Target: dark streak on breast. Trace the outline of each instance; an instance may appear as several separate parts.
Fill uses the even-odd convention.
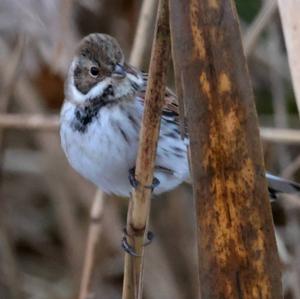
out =
[[[175,139],[179,138],[179,134],[173,131],[170,131],[168,132],[163,136],[168,137],[169,137],[173,139]]]
[[[132,123],[133,127],[137,130],[139,129],[139,124],[135,117],[132,116],[131,113],[128,113],[128,118],[131,123]]]
[[[175,146],[171,148],[173,149],[172,150],[176,153],[184,153],[185,151],[185,150],[179,147]]]
[[[105,90],[101,96],[89,99],[86,102],[83,107],[77,106],[74,112],[74,117],[71,123],[71,128],[75,131],[83,133],[85,132],[88,126],[92,121],[98,114],[101,108],[110,104],[114,104],[114,101],[108,99],[109,96],[113,96],[113,90],[111,85],[109,85],[106,90]]]
[[[128,137],[124,131],[120,126],[118,126],[119,128],[119,132],[120,130],[122,137],[123,135],[123,139],[124,139],[126,143],[129,143],[129,141]]]

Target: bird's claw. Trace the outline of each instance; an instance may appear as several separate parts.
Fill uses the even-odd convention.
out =
[[[137,187],[139,184],[138,180],[135,177],[135,169],[134,167],[130,169],[129,172],[128,177],[130,184],[133,188],[137,188]]]
[[[129,254],[130,255],[135,257],[139,257],[139,256],[135,251],[133,247],[133,246],[130,245],[127,240],[127,237],[131,237],[128,233],[126,228],[124,228],[123,233],[124,231],[124,236],[122,240],[122,246],[123,250]],[[142,245],[145,247],[151,244],[154,238],[154,234],[152,231],[148,231],[147,234],[147,241]]]
[[[153,232],[152,231],[148,231],[147,234],[147,240],[144,244],[145,247],[151,244],[155,236]]]
[[[129,171],[129,176],[128,174],[129,181],[131,185],[133,188],[137,188],[140,183],[135,177],[135,168],[131,168]],[[158,180],[155,176],[151,185],[145,185],[144,188],[149,189],[151,189],[152,192],[160,183],[159,178]]]
[[[139,256],[135,251],[133,247],[128,243],[127,238],[125,235],[122,240],[122,247],[125,252],[132,256],[137,257]]]

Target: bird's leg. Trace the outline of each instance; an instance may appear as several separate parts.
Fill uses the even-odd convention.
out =
[[[133,246],[130,245],[127,240],[127,236],[128,237],[132,238],[131,237],[128,233],[126,228],[123,229],[124,236],[122,240],[122,246],[123,250],[129,254],[129,255],[137,257],[139,256],[135,251],[133,247]],[[143,246],[147,246],[151,244],[154,238],[154,233],[150,231],[148,231],[147,234],[147,240],[144,244]]]
[[[138,256],[133,247],[128,243],[127,238],[129,237],[133,237],[129,235],[126,228],[124,228],[123,233],[124,231],[124,236],[122,240],[122,246],[123,250],[132,256]],[[135,177],[135,167],[134,167],[129,170],[128,178],[130,183],[130,184],[133,188],[137,188],[140,183]],[[156,188],[160,183],[159,181],[155,176],[151,185],[147,185],[143,188],[151,189],[152,193],[155,187]],[[153,232],[149,231],[147,233],[147,240],[144,244],[144,246],[148,246],[152,241],[154,239],[154,235]]]
[[[126,228],[124,228],[124,236],[123,236],[121,245],[123,250],[127,253],[132,256],[137,257],[139,256],[135,251],[133,247],[133,246],[130,245],[127,240],[127,237],[130,237],[127,232]]]
[[[129,176],[128,174],[129,181],[131,185],[133,188],[137,188],[137,187],[140,183],[135,177],[135,167],[134,167],[129,170]],[[160,182],[155,176],[151,185],[145,185],[144,188],[151,189],[152,192],[160,183]]]

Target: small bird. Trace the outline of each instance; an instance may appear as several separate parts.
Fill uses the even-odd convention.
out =
[[[136,183],[134,176],[134,169],[136,161],[145,94],[147,83],[147,74],[142,72],[125,62],[123,51],[115,38],[105,34],[94,33],[85,37],[80,43],[70,67],[65,85],[65,100],[61,112],[61,122],[60,131],[62,147],[71,166],[84,177],[92,182],[106,193],[125,197],[129,197],[132,188]],[[162,112],[154,175],[156,179],[153,192],[157,194],[171,190],[184,181],[188,181],[190,177],[187,155],[188,136],[182,140],[179,128],[178,108],[175,94],[167,88],[165,94],[165,105]],[[282,192],[291,193],[300,192],[300,185],[266,173],[271,198],[276,198],[277,194]]]

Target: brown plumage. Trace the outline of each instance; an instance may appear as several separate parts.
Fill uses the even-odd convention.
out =
[[[79,63],[74,70],[74,82],[78,90],[85,94],[95,85],[106,77],[111,75],[116,64],[124,62],[124,56],[117,41],[112,37],[108,35],[104,34],[99,34],[95,33],[89,35],[82,40],[79,45],[77,49],[76,54],[78,58]],[[93,67],[97,73],[94,74],[90,72]]]

